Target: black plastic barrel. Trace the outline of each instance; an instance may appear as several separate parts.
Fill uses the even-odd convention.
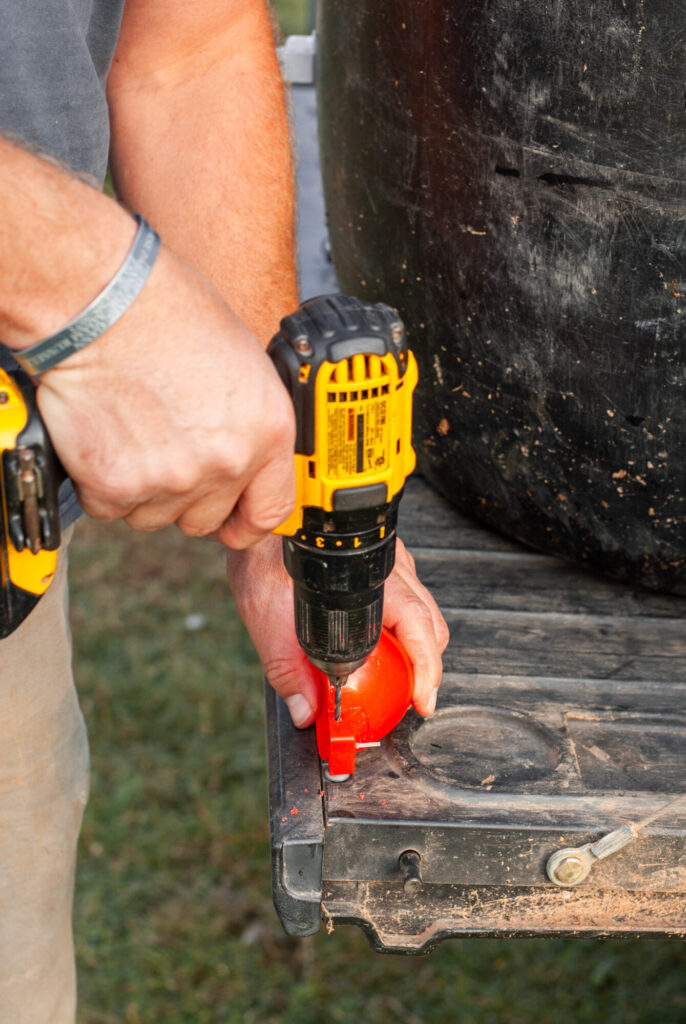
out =
[[[333,259],[344,291],[395,305],[405,320],[420,367],[414,436],[421,468],[430,481],[459,507],[534,547],[579,560],[623,578],[686,593],[686,393],[686,9],[682,0],[323,0],[318,9],[321,144]]]

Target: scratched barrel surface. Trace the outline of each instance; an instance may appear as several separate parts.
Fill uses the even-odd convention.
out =
[[[395,305],[406,320],[421,370],[414,425],[420,467],[431,482],[461,508],[534,547],[584,562],[625,579],[686,593],[686,532],[683,524],[686,493],[686,12],[680,0],[324,0],[318,13],[322,161],[333,254],[342,290]]]

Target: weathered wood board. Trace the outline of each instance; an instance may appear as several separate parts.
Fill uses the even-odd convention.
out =
[[[379,747],[359,752],[357,773],[345,783],[328,783],[322,774],[312,732],[297,733],[282,704],[267,692],[275,901],[285,927],[296,935],[315,930],[321,923],[354,922],[363,927],[376,949],[418,953],[450,935],[686,934],[686,800],[673,805],[616,855],[595,863],[587,878],[570,889],[555,886],[546,875],[546,861],[557,850],[593,842],[619,826],[641,822],[686,790],[686,599],[620,584],[510,542],[463,517],[418,479],[411,479],[401,506],[401,534],[415,554],[419,575],[435,595],[452,630],[436,715],[426,722],[412,712]],[[421,885],[405,890],[398,862],[408,848],[420,853]]]

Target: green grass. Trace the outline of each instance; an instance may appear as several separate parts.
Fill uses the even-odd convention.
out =
[[[310,5],[309,0],[276,0],[273,5],[283,35],[294,34],[301,34],[309,32]]]
[[[76,647],[76,672],[92,746],[92,792],[82,835],[77,883],[76,928],[80,986],[80,1024],[318,1024],[334,1020],[350,1024],[429,1024],[458,1021],[480,1024],[586,1024],[679,1023],[686,1021],[686,957],[683,944],[672,941],[450,941],[426,958],[383,957],[371,952],[358,929],[346,928],[301,941],[284,937],[271,903],[261,670],[229,597],[220,548],[208,542],[193,542],[172,531],[153,536],[134,533],[120,523],[103,528],[83,521],[77,531],[72,558],[72,610]],[[205,615],[206,627],[193,633],[184,627],[187,615]]]

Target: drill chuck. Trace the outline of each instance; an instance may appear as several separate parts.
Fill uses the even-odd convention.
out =
[[[382,629],[384,584],[394,565],[398,494],[389,504],[353,513],[326,513],[321,510],[308,509],[305,514],[303,528],[297,535],[284,541],[285,565],[294,582],[295,620],[298,639],[310,661],[331,677],[346,676],[362,665],[377,643]]]

